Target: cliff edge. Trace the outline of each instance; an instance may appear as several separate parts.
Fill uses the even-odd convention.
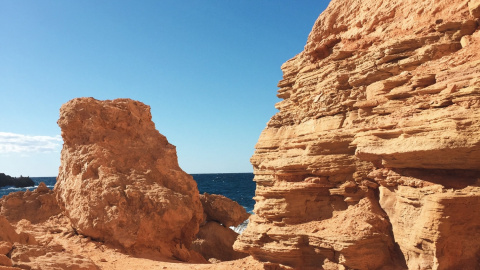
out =
[[[235,243],[236,250],[249,253],[256,259],[303,269],[313,268],[336,269],[343,267],[352,269],[476,269],[480,252],[480,76],[480,0],[444,1],[333,0],[312,27],[304,51],[282,65],[283,79],[279,83],[278,97],[284,100],[275,105],[279,111],[269,122],[260,137],[252,161],[257,186],[255,208],[248,227]]]

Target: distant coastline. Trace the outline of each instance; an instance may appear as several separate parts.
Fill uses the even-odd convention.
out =
[[[17,178],[18,177],[12,177],[3,173],[0,173],[0,187],[12,186],[15,187],[27,187],[34,186],[35,184],[33,180],[29,177],[25,177],[21,176]]]

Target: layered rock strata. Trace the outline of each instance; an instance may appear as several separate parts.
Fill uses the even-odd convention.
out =
[[[246,230],[235,243],[235,249],[252,254],[256,259],[300,268],[395,269],[476,269],[480,252],[480,217],[477,210],[480,206],[480,41],[479,21],[480,5],[479,0],[447,1],[387,1],[333,0],[315,23],[304,50],[282,66],[283,78],[279,83],[278,97],[284,99],[275,106],[279,111],[269,122],[259,139],[252,160],[257,186],[254,213]]]
[[[156,250],[164,255],[186,261],[190,259],[189,247],[197,232],[203,217],[203,212],[196,183],[191,176],[181,170],[178,164],[175,147],[168,142],[166,138],[157,131],[151,119],[150,107],[140,102],[126,99],[100,101],[92,98],[79,98],[69,101],[61,107],[58,123],[61,128],[64,143],[61,155],[61,164],[55,190],[57,200],[77,232],[93,239],[119,245],[125,249],[138,252],[143,249]]]

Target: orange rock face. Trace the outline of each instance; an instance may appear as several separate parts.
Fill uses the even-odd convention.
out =
[[[17,222],[22,219],[26,219],[32,223],[38,223],[47,220],[48,218],[61,212],[56,200],[53,191],[48,188],[42,181],[35,191],[18,192],[12,193],[3,197],[0,201],[0,214],[5,217],[11,222]]]
[[[245,232],[239,237],[234,246],[237,250],[249,253],[257,259],[300,268],[407,269],[475,269],[480,251],[480,181],[480,33],[479,28],[480,2],[476,0],[452,1],[387,1],[333,0],[316,21],[304,50],[282,66],[284,77],[279,83],[278,97],[284,99],[275,106],[280,110],[269,122],[259,139],[252,161],[257,185],[255,211]]]
[[[2,250],[7,249],[9,246],[11,250],[11,248],[13,243],[26,244],[31,244],[33,245],[38,243],[33,236],[27,233],[21,232],[17,233],[14,228],[4,216],[0,216],[0,241],[1,245],[0,246]]]
[[[237,226],[244,222],[250,216],[243,207],[236,202],[222,195],[204,193],[199,196],[204,210],[204,216],[205,220],[200,227],[199,231],[193,243],[192,248],[208,260],[225,261],[230,261],[246,257],[248,254],[243,253],[233,250],[233,245],[239,234],[228,227],[233,226]]]
[[[17,245],[12,252],[11,256],[15,266],[22,269],[30,269],[41,270],[45,269],[52,270],[62,270],[66,269],[85,270],[97,270],[101,269],[90,260],[79,255],[73,254],[67,251],[62,250],[62,247],[44,247],[28,245]]]
[[[61,128],[64,144],[61,154],[61,165],[55,189],[57,200],[74,227],[79,233],[99,240],[119,245],[129,250],[138,251],[145,248],[157,250],[164,255],[188,261],[189,257],[188,249],[198,230],[203,214],[196,183],[191,176],[181,170],[178,164],[175,147],[169,143],[166,138],[157,131],[151,119],[150,108],[142,103],[127,99],[101,101],[90,98],[80,98],[69,101],[61,107],[58,123]]]
[[[202,204],[206,217],[206,221],[215,221],[223,225],[227,228],[231,226],[237,226],[244,222],[250,216],[243,207],[236,202],[222,195],[204,193],[200,195],[200,200]]]

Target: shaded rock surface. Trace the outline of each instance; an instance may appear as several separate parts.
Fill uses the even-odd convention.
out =
[[[235,226],[239,225],[246,220],[247,220],[250,214],[246,212],[245,208],[240,205],[236,202],[222,195],[204,193],[200,195],[200,200],[202,204],[207,221],[215,221],[222,224],[226,227]]]
[[[243,258],[248,256],[248,254],[239,252],[233,250],[233,245],[239,235],[228,227],[225,227],[214,221],[208,221],[205,225],[201,226],[196,238],[192,245],[192,249],[201,254],[204,258],[208,260],[212,258],[221,261],[228,261]]]
[[[235,243],[235,249],[249,253],[259,260],[301,268],[394,269],[476,269],[480,252],[480,222],[478,218],[480,191],[480,33],[478,29],[480,4],[477,0],[449,1],[387,1],[333,0],[315,23],[303,51],[282,66],[283,78],[279,83],[278,97],[284,99],[275,105],[279,111],[269,122],[259,139],[252,159],[257,187],[255,208],[248,227]]]
[[[17,222],[23,219],[28,220],[33,223],[37,223],[45,221],[51,216],[59,214],[61,211],[58,205],[53,191],[48,188],[42,181],[38,186],[36,190],[32,191],[19,192],[11,193],[5,196],[0,199],[0,215],[4,216],[11,222]]]
[[[222,195],[204,193],[199,196],[204,210],[204,221],[201,225],[198,233],[192,245],[192,249],[196,251],[208,260],[217,262],[222,261],[227,261],[245,258],[248,254],[233,250],[233,245],[239,234],[228,227],[237,226],[244,222],[250,216],[243,207],[236,202]]]
[[[203,213],[196,184],[192,177],[181,170],[178,164],[175,147],[169,143],[166,138],[157,131],[154,124],[151,120],[150,107],[140,102],[124,99],[100,101],[92,98],[80,98],[69,101],[61,107],[58,123],[61,128],[64,144],[61,154],[61,165],[55,189],[57,200],[78,233],[99,240],[119,245],[128,250],[137,251],[144,249],[154,249],[166,256],[188,261],[190,257],[188,249],[197,232],[203,217]]]
[[[23,244],[31,244],[33,245],[38,243],[33,236],[27,233],[22,232],[18,233],[15,230],[15,229],[6,218],[0,215],[0,240],[3,245],[0,246],[2,250],[5,250],[12,246],[14,243]]]

